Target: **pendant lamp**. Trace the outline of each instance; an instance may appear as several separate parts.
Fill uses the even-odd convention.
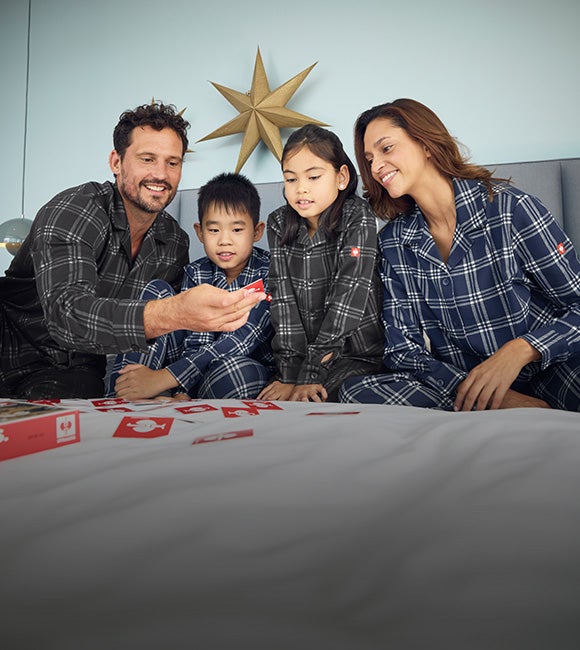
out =
[[[32,221],[24,217],[25,180],[28,108],[29,71],[30,63],[30,28],[31,0],[28,1],[28,9],[27,41],[26,56],[26,73],[25,96],[24,129],[23,158],[21,217],[10,219],[0,224],[0,247],[6,248],[10,254],[15,255],[18,250],[24,241],[30,230]]]

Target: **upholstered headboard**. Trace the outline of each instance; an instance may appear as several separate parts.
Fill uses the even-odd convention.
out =
[[[486,165],[489,169],[494,170],[497,177],[511,178],[513,185],[538,197],[551,212],[562,226],[576,247],[580,252],[580,158],[569,158],[543,161],[534,161],[504,164]],[[203,249],[194,232],[193,225],[197,218],[197,189],[184,189],[179,191],[169,208],[170,212],[191,236],[190,259],[194,260],[204,255]],[[266,220],[269,213],[284,203],[282,182],[256,184],[262,203],[262,219]],[[265,235],[258,245],[264,248],[269,248]]]

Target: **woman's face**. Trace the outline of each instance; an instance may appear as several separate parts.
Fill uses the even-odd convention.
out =
[[[405,195],[409,195],[416,198],[416,193],[420,191],[422,181],[425,177],[430,155],[426,147],[409,136],[405,130],[394,125],[392,121],[387,118],[376,118],[368,124],[364,136],[364,147],[365,157],[370,166],[372,176],[388,193],[391,198],[398,198]]]

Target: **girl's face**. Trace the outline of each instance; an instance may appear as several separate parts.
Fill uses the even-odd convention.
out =
[[[365,157],[370,165],[372,176],[387,191],[391,198],[398,198],[405,195],[409,195],[416,199],[421,190],[423,182],[428,178],[426,171],[431,171],[429,162],[430,154],[426,147],[409,136],[405,130],[396,126],[388,118],[376,118],[368,124],[364,137],[364,145]]]
[[[350,177],[348,168],[345,164],[337,171],[330,163],[312,153],[307,145],[288,155],[283,161],[284,192],[289,205],[295,209],[297,213],[307,221],[308,230],[311,235],[317,231],[319,217],[336,199],[340,190],[346,188]]]

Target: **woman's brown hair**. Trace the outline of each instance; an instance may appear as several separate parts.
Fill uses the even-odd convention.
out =
[[[492,172],[485,168],[468,162],[466,157],[461,153],[459,144],[435,113],[425,105],[413,99],[401,98],[392,102],[378,105],[363,112],[357,119],[354,129],[354,148],[363,187],[363,196],[368,200],[377,216],[384,219],[391,219],[399,215],[409,213],[415,206],[414,200],[408,195],[395,199],[391,198],[386,190],[372,177],[370,164],[365,155],[364,146],[364,137],[368,125],[377,118],[387,119],[395,126],[405,130],[409,136],[426,147],[431,155],[430,160],[445,178],[477,179],[484,183],[493,200]],[[506,179],[494,179],[500,181]]]

